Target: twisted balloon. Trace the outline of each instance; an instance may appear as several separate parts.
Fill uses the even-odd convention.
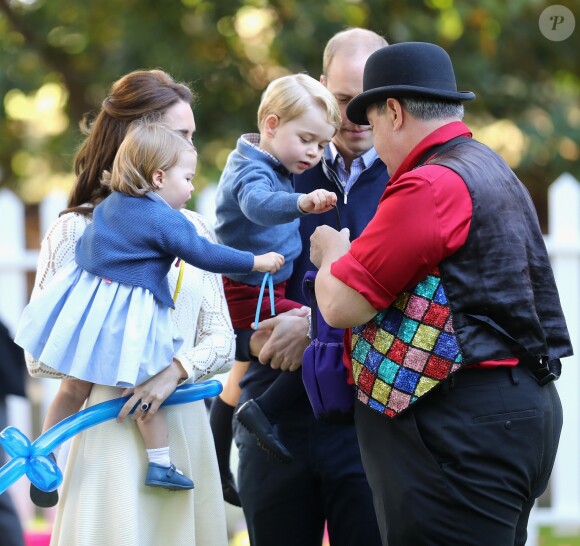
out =
[[[17,428],[10,426],[0,432],[0,444],[12,459],[0,469],[0,494],[25,474],[36,487],[47,492],[55,490],[62,482],[62,473],[50,455],[54,449],[77,434],[91,427],[116,417],[130,396],[126,396],[97,404],[68,417],[46,431],[31,443],[27,437]],[[222,390],[222,385],[217,379],[178,387],[164,402],[162,406],[174,405],[187,403],[218,395]]]

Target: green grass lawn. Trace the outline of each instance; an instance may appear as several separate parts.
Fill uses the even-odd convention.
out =
[[[541,528],[540,533],[539,546],[580,546],[580,536],[555,536],[551,528]]]

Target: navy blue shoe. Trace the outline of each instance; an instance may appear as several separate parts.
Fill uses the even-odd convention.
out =
[[[291,454],[278,436],[274,427],[269,421],[255,400],[251,399],[241,405],[235,414],[235,418],[251,433],[255,436],[260,446],[286,464],[294,460]]]
[[[30,486],[30,498],[33,503],[37,506],[43,508],[49,508],[54,506],[58,503],[59,497],[58,490],[47,492],[40,489],[31,483]],[[53,452],[48,455],[53,459],[56,464],[56,458]]]
[[[159,487],[174,491],[177,490],[184,490],[193,489],[194,485],[193,481],[184,475],[181,471],[177,470],[173,463],[166,467],[156,463],[149,463],[145,484],[146,485],[154,487]]]

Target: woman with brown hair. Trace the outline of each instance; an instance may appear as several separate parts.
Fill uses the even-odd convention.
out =
[[[69,455],[54,525],[51,544],[68,546],[121,544],[131,546],[227,544],[226,523],[218,470],[205,404],[201,402],[168,407],[167,413],[171,450],[177,465],[194,478],[196,488],[177,495],[167,490],[146,488],[142,478],[147,466],[140,435],[133,421],[108,422],[92,428],[74,438]],[[162,70],[132,72],[115,82],[94,121],[82,124],[86,137],[78,152],[74,163],[77,180],[69,198],[68,207],[51,227],[42,242],[33,297],[41,293],[55,274],[74,258],[75,244],[92,218],[93,208],[108,195],[109,191],[101,182],[103,171],[110,171],[114,158],[131,122],[144,117],[158,119],[191,140],[196,125],[191,107],[194,96],[187,86],[176,82]],[[179,383],[200,381],[227,370],[233,357],[234,337],[223,293],[221,278],[217,275],[186,265],[183,270],[181,287],[176,298],[173,320],[185,340],[170,366],[146,382],[124,393],[131,395],[119,416],[124,419],[140,399],[151,402],[148,417],[154,414]],[[93,405],[118,396],[118,388],[95,385],[86,404]],[[195,225],[201,235],[213,241],[213,233],[200,215],[184,209],[183,214]],[[27,357],[30,374],[39,377],[61,377],[39,362]],[[170,291],[175,291],[180,268],[172,267],[168,276]],[[138,408],[135,418],[144,418]]]

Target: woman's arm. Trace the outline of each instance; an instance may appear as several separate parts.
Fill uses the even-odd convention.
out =
[[[124,390],[122,396],[131,395],[117,416],[117,422],[123,422],[133,407],[141,400],[147,400],[151,405],[147,413],[136,412],[135,418],[141,417],[143,421],[149,421],[151,415],[155,414],[161,405],[175,390],[179,383],[188,376],[180,362],[174,359],[170,365],[152,378],[134,388]]]

